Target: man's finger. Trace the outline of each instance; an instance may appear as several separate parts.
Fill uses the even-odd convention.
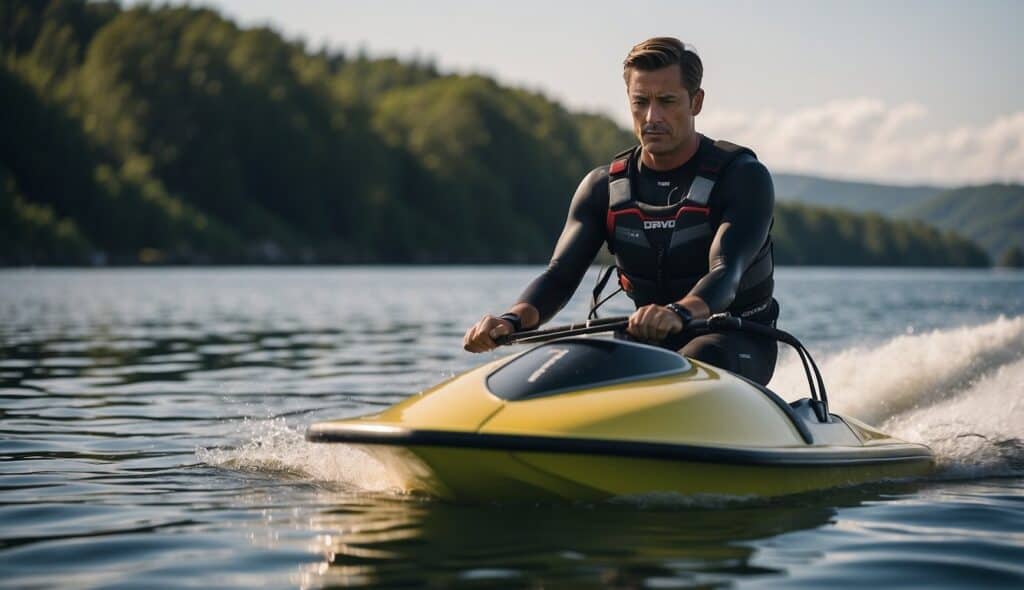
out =
[[[481,347],[481,326],[483,319],[471,328],[470,342],[468,350],[475,353],[482,352],[486,350]]]
[[[490,330],[489,334],[492,339],[496,339],[511,333],[511,328],[507,322],[501,322],[496,326]]]
[[[657,317],[654,312],[653,306],[649,305],[642,308],[642,329],[644,334],[644,338],[649,341],[653,341],[657,340],[658,331],[657,328]]]
[[[664,313],[658,313],[655,317],[653,323],[655,335],[659,341],[663,340],[667,335],[670,327],[670,320]]]
[[[495,347],[495,344],[490,335],[487,331],[482,328],[478,334],[477,343],[481,348],[481,352],[489,350]]]
[[[627,324],[627,333],[636,338],[642,339],[642,335],[640,331],[640,325],[639,321],[640,315],[640,309],[631,314]]]
[[[475,340],[477,332],[478,326],[476,323],[465,332],[463,343],[464,349],[470,352],[477,352],[474,350],[475,346]]]
[[[663,315],[659,321],[658,327],[659,327],[658,331],[659,341],[661,341],[668,337],[672,330],[673,324],[672,319],[668,317]]]

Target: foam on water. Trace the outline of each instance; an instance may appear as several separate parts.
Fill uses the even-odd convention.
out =
[[[944,476],[955,477],[974,477],[1000,475],[1015,475],[1024,473],[1024,358],[1000,368],[978,380],[961,394],[931,406],[914,409],[892,417],[883,424],[884,429],[903,439],[925,441],[934,449]]]
[[[303,427],[290,426],[282,417],[260,420],[244,420],[239,423],[237,437],[243,441],[239,446],[196,450],[198,460],[209,465],[243,471],[286,474],[322,482],[328,482],[364,491],[395,491],[401,489],[400,482],[380,463],[356,447],[338,444],[315,444],[305,440]]]
[[[817,361],[825,378],[832,410],[864,420],[900,438],[927,444],[935,451],[943,475],[957,477],[1024,474],[1024,317],[1001,318],[985,324],[900,336],[875,346],[857,346]],[[785,355],[770,387],[789,399],[806,396],[806,379],[795,355]]]

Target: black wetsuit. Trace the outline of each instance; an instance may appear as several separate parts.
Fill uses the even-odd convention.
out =
[[[721,173],[709,200],[712,227],[717,228],[709,253],[709,271],[689,293],[704,300],[713,314],[726,310],[734,300],[742,275],[769,239],[774,201],[774,191],[769,171],[751,155],[740,154]],[[531,304],[539,310],[542,323],[554,316],[571,298],[601,247],[608,239],[606,222],[609,202],[608,165],[594,170],[583,179],[572,200],[566,223],[547,269],[526,288],[519,301]],[[683,354],[742,375],[758,383],[767,384],[774,370],[777,354],[777,342],[743,333],[724,333],[677,339],[671,345]],[[674,170],[661,172],[640,166],[633,190],[637,200],[654,205],[664,205],[676,202],[685,195],[697,172],[697,156]],[[713,142],[702,136],[699,150],[711,149]]]

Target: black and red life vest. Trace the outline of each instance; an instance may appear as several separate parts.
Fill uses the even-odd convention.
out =
[[[750,149],[724,141],[717,141],[697,151],[697,173],[686,195],[678,203],[662,206],[651,205],[634,199],[633,188],[640,148],[636,147],[618,154],[609,166],[609,206],[607,216],[607,236],[609,249],[615,256],[620,284],[638,307],[652,303],[661,305],[680,300],[709,272],[709,253],[721,216],[712,194],[720,174],[734,158],[745,153],[756,157]],[[772,296],[774,284],[772,248],[770,235],[742,277],[735,299],[727,311],[743,317],[762,317],[773,313]]]

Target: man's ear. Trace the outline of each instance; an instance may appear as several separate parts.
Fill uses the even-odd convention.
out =
[[[691,100],[691,109],[694,116],[698,115],[701,111],[704,97],[705,94],[703,88],[698,89]]]

